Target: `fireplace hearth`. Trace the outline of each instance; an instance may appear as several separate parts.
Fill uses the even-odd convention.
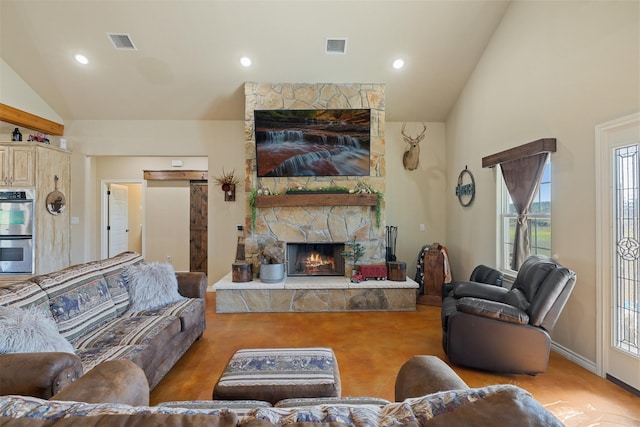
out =
[[[287,257],[288,263],[287,276],[344,276],[345,271],[344,259],[342,255],[345,246],[343,242],[339,243],[335,242],[327,243],[287,243]]]

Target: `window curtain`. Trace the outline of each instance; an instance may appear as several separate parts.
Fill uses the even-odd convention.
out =
[[[545,164],[547,160],[548,152],[542,153],[506,162],[500,164],[504,181],[515,207],[518,217],[515,233],[511,268],[517,271],[523,262],[529,255],[530,250],[529,227],[528,216],[533,199],[538,190],[543,173]]]

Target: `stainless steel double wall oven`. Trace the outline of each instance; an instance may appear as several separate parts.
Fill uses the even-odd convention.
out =
[[[0,274],[34,274],[34,205],[35,189],[0,189]]]

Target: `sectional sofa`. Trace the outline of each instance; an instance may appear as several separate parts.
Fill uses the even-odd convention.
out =
[[[34,427],[135,426],[157,425],[170,426],[273,426],[338,427],[342,426],[369,427],[400,426],[519,426],[560,427],[562,423],[524,390],[512,385],[497,385],[471,389],[441,360],[432,356],[414,356],[401,367],[396,379],[395,403],[376,398],[339,398],[285,399],[272,406],[269,402],[249,401],[177,401],[148,406],[149,391],[144,374],[135,364],[125,360],[116,360],[103,363],[49,400],[23,396],[0,396],[0,425],[21,427],[26,426]]]
[[[104,361],[123,359],[131,361],[142,369],[151,388],[156,385],[205,330],[205,296],[207,281],[205,273],[175,273],[169,264],[146,263],[138,253],[125,252],[111,258],[77,265],[0,288],[0,354],[0,365],[3,371],[0,377],[0,395],[15,394],[49,398]]]

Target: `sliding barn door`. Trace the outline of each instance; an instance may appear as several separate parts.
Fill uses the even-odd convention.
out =
[[[208,182],[191,181],[190,186],[190,271],[199,271],[207,273],[208,255]]]

